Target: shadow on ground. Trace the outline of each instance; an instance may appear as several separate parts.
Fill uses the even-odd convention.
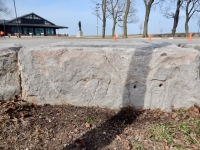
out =
[[[83,136],[78,139],[77,139],[70,144],[66,146],[63,150],[78,150],[86,148],[88,150],[103,149],[108,145],[114,140],[116,139],[116,136],[121,134],[124,130],[127,125],[131,124],[136,120],[137,116],[141,114],[143,112],[141,111],[134,110],[134,107],[140,108],[144,108],[144,104],[146,88],[147,77],[149,72],[148,65],[150,62],[152,58],[153,52],[154,49],[163,47],[171,45],[170,43],[150,43],[149,41],[149,45],[145,47],[140,48],[136,48],[136,50],[133,56],[132,57],[131,61],[127,75],[125,85],[124,84],[123,100],[122,105],[124,106],[116,115],[112,117],[102,124],[84,134]],[[117,130],[112,130],[115,129]]]

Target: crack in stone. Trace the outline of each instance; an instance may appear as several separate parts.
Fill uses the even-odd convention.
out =
[[[76,82],[73,86],[74,88],[79,82],[83,81],[85,82],[88,81],[86,80],[90,78],[84,78],[85,79],[81,79]],[[70,81],[71,81],[71,80],[70,79]]]
[[[105,96],[106,96],[111,82],[111,80],[110,78],[106,91]]]
[[[17,64],[17,67],[19,79],[20,93],[21,98],[22,96],[22,89],[23,91],[22,85],[22,81],[21,72],[19,68],[20,68],[19,64],[20,65],[18,57],[18,51],[16,52],[16,56],[17,62],[16,60]]]
[[[106,54],[104,55],[107,61],[113,69],[114,69],[120,80],[121,83],[121,78],[117,71],[110,61]]]
[[[97,90],[99,86],[99,81],[100,83],[99,79],[98,82],[97,86],[95,90],[94,97],[93,95],[92,101],[91,99],[88,103],[88,106],[90,106],[90,104],[93,100],[94,102],[95,95],[96,97]]]
[[[164,82],[168,80],[167,79],[163,80],[157,79],[153,79],[148,81],[160,81]]]

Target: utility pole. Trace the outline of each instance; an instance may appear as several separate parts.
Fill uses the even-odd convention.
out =
[[[19,23],[17,16],[16,5],[15,4],[15,0],[13,0],[14,4],[15,12],[17,24],[18,30],[18,37],[21,38],[20,34]]]
[[[5,37],[5,19],[3,20],[4,28],[4,39]]]
[[[97,21],[97,38],[98,36],[98,22],[99,10],[100,7],[98,6],[101,4],[97,3],[96,5],[96,9]]]
[[[159,35],[160,33],[160,23],[159,21],[158,33]]]

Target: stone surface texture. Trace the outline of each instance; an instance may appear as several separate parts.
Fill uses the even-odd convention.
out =
[[[103,40],[94,42],[87,41],[63,42],[32,48],[21,49],[18,54],[19,64],[19,70],[21,75],[22,97],[28,101],[39,104],[70,104],[78,106],[95,106],[106,107],[116,109],[128,105],[132,105],[137,108],[149,109],[154,109],[159,108],[163,110],[170,110],[173,105],[176,108],[193,106],[195,104],[200,104],[199,77],[199,51],[189,48],[181,48],[169,43],[157,42],[138,42],[118,40],[116,42]]]
[[[187,44],[183,43],[178,44],[179,47],[186,48],[193,48],[199,51],[200,51],[200,44],[191,44],[185,43]]]
[[[21,47],[22,47],[21,45],[9,44],[2,44],[0,47],[0,100],[9,100],[14,98],[16,94],[17,95],[20,95],[21,91],[20,81],[20,77],[18,73],[18,59],[17,54]]]

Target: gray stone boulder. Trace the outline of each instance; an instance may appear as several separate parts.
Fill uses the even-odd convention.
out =
[[[94,106],[107,107],[116,109],[127,105],[131,105],[137,108],[148,109],[154,109],[159,108],[163,110],[170,110],[173,105],[176,108],[193,106],[195,104],[200,104],[199,77],[199,51],[192,49],[183,49],[169,43],[147,42],[133,42],[130,40],[122,41],[102,41],[98,42],[63,42],[40,47],[20,50],[19,55],[19,69],[21,74],[22,96],[27,101],[39,104],[70,104],[78,106]]]
[[[17,95],[20,95],[21,91],[20,81],[20,77],[18,71],[18,56],[17,54],[21,47],[23,47],[20,45],[10,44],[0,45],[0,100],[9,100],[14,98],[16,94]]]

